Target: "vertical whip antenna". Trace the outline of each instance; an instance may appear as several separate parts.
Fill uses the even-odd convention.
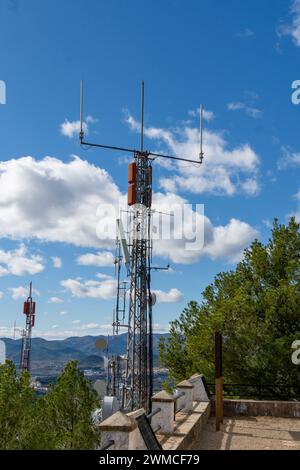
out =
[[[82,142],[84,137],[83,126],[83,97],[84,89],[83,80],[81,80],[80,83],[80,133],[79,135],[80,139],[81,144]]]
[[[141,143],[141,152],[143,152],[144,142],[144,81],[142,81],[141,84]]]
[[[203,151],[203,106],[201,103],[200,108],[200,149],[199,158],[201,164],[203,161],[204,154]]]
[[[32,282],[30,282],[29,295],[29,299],[33,298],[32,297]]]

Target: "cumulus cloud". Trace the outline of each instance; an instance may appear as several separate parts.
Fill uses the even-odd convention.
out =
[[[173,288],[168,291],[169,292],[165,292],[161,290],[153,290],[153,293],[155,293],[157,298],[157,303],[174,303],[179,302],[183,300],[183,296],[182,292],[175,288]]]
[[[1,300],[4,296],[4,294],[1,290],[0,292],[0,298]]]
[[[106,300],[114,298],[116,295],[116,291],[117,285],[116,280],[112,279],[100,281],[95,280],[91,280],[83,281],[80,279],[67,279],[61,281],[61,285],[75,297],[80,298],[94,298]]]
[[[71,139],[75,137],[79,138],[80,128],[80,122],[79,120],[73,121],[69,121],[68,119],[64,119],[66,120],[60,125],[60,131],[62,135]],[[97,122],[97,119],[96,119],[91,116],[87,116],[87,117],[83,123],[82,129],[85,134],[89,134],[89,124],[91,124]]]
[[[213,235],[210,243],[206,244],[204,248],[204,253],[210,256],[212,259],[216,259],[220,257],[226,257],[229,261],[234,263],[240,260],[243,252],[242,247],[247,247],[254,239],[258,237],[258,232],[246,223],[245,223],[233,218],[226,226],[221,226],[213,228]],[[237,250],[237,246],[240,246],[240,250]]]
[[[100,240],[97,234],[97,226],[111,221],[111,214],[99,216],[99,209],[107,204],[118,204],[121,193],[106,171],[76,157],[66,163],[53,157],[46,157],[41,160],[36,160],[31,157],[24,157],[0,163],[1,200],[0,207],[0,237],[8,237],[16,239],[34,238],[54,242],[67,242],[78,246],[91,247],[114,246],[114,240]]]
[[[245,143],[231,149],[229,144],[220,133],[206,129],[204,133],[204,149],[205,157],[202,165],[198,166],[179,162],[172,166],[174,173],[171,177],[164,177],[160,179],[160,186],[166,191],[174,192],[180,190],[197,194],[206,193],[220,194],[230,196],[239,193],[253,196],[253,186],[243,184],[250,178],[257,182],[256,187],[259,193],[258,170],[260,161],[258,156],[249,144]],[[167,147],[168,151],[177,156],[197,159],[199,154],[199,128],[184,126],[173,130],[151,127],[145,127],[145,135],[149,138],[157,141]],[[140,126],[133,116],[128,114],[125,121],[133,131],[139,132]]]
[[[20,286],[16,287],[12,287],[7,289],[11,294],[11,296],[13,300],[23,299],[27,299],[28,295],[29,295],[29,291],[28,287]],[[38,290],[34,289],[33,290],[33,294],[34,294],[39,296],[40,294]]]
[[[54,256],[53,258],[52,256],[52,261],[53,267],[58,269],[62,267],[62,261],[60,257]]]
[[[20,245],[16,250],[8,251],[0,250],[0,276],[11,274],[13,275],[20,276],[27,274],[33,275],[43,271],[44,269],[43,259],[40,255],[36,255],[28,254],[28,250],[24,244],[20,244]]]
[[[113,266],[113,255],[108,249],[115,247],[115,220],[119,213],[119,205],[126,205],[126,195],[122,193],[107,172],[77,157],[66,163],[55,158],[47,157],[41,160],[36,160],[31,157],[24,157],[17,160],[12,160],[0,163],[1,200],[0,207],[0,237],[27,239],[70,243],[77,246],[104,250],[93,253],[89,251],[77,258],[80,264],[100,266]],[[179,188],[198,193],[206,191],[233,194],[239,190],[251,195],[258,191],[258,183],[256,177],[258,158],[251,148],[246,145],[240,151],[236,149],[225,152],[223,137],[208,133],[206,159],[202,168],[176,166],[174,177],[159,181],[166,191],[153,193],[153,209],[169,213],[175,206],[186,204],[187,200],[175,193]],[[199,215],[190,207],[187,211],[187,217],[184,221],[186,235],[173,240],[154,240],[154,253],[176,263],[194,263],[204,254],[211,256],[208,250],[190,251],[186,249],[186,242],[192,235],[192,218],[201,219],[206,247],[214,237],[215,228],[208,218]],[[25,249],[22,244],[18,254],[19,261],[13,264],[15,273],[28,273],[39,272],[44,268],[41,258],[23,253]],[[184,154],[191,155],[197,150],[197,129],[187,129],[188,139],[182,143]],[[248,236],[236,241],[235,252],[240,253],[256,232],[247,224]],[[173,135],[169,131],[159,130],[158,134],[166,137],[172,145]],[[0,275],[6,274],[9,269],[8,265],[0,262]],[[113,234],[107,237],[106,226],[114,226]],[[97,285],[92,295],[101,295]],[[244,227],[243,222],[236,221],[236,226]],[[9,260],[13,256],[6,253],[4,259]],[[164,225],[170,222],[168,217],[162,221]],[[110,210],[102,212],[109,204]],[[100,290],[108,289],[105,284]],[[231,247],[229,257],[233,256]],[[108,279],[98,277],[99,281]],[[153,129],[153,136],[158,133]],[[224,258],[226,253],[222,251]]]
[[[48,302],[49,303],[63,303],[63,299],[62,299],[58,297],[51,297]]]
[[[114,264],[115,259],[114,255],[110,252],[109,251],[105,251],[103,252],[97,252],[96,254],[92,253],[87,253],[82,255],[77,258],[77,264],[82,265],[88,266],[107,267],[112,267]]]
[[[253,240],[259,236],[258,232],[250,225],[237,219],[232,218],[227,225],[214,226],[208,217],[203,214],[201,210],[197,211],[190,205],[183,206],[187,201],[180,196],[172,194],[156,193],[153,199],[153,207],[166,214],[174,214],[175,223],[169,239],[165,235],[156,241],[154,236],[154,254],[165,259],[176,263],[189,264],[197,262],[202,256],[208,256],[213,259],[224,258],[231,263],[240,258],[245,248],[250,245]],[[161,216],[154,213],[153,222],[154,226],[159,224],[156,219],[160,217],[160,225],[162,234],[168,235],[168,230],[170,222],[170,216]],[[184,206],[184,208],[181,212],[177,209]]]

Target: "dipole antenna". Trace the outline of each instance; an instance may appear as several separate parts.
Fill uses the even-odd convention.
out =
[[[141,84],[141,152],[143,152],[144,142],[144,81],[142,81]]]
[[[203,149],[203,106],[201,103],[200,108],[200,147],[199,160],[200,164],[202,164],[204,156]]]
[[[155,271],[162,268],[151,266],[152,254],[151,219],[153,213],[152,206],[152,161],[157,158],[164,158],[201,165],[203,160],[203,109],[201,105],[200,114],[200,148],[199,159],[192,159],[174,155],[168,155],[144,149],[144,136],[145,132],[144,123],[144,81],[141,82],[140,150],[85,141],[85,127],[83,107],[84,103],[84,93],[83,80],[80,84],[80,130],[79,134],[80,144],[84,146],[115,150],[133,154],[133,162],[128,165],[128,203],[130,216],[130,230],[125,231],[129,239],[127,244],[121,220],[117,221],[118,232],[117,241],[118,246],[117,267],[118,283],[116,308],[114,312],[113,324],[116,334],[120,328],[127,328],[126,355],[110,357],[111,365],[107,369],[112,375],[108,379],[107,391],[110,397],[116,393],[122,408],[127,411],[144,408],[147,412],[151,412],[151,400],[153,389],[153,324],[152,309],[157,298],[151,291],[151,270]],[[122,286],[120,276],[120,262],[124,260],[129,281],[129,291],[128,296],[126,285]],[[124,321],[125,302],[128,297],[128,321]],[[120,295],[124,296],[124,303],[120,301]],[[117,388],[111,384],[118,384]]]
[[[84,88],[83,80],[81,80],[80,85],[80,135],[79,133],[80,139],[81,144],[84,137],[83,126],[83,103],[84,95],[83,97],[84,90],[83,86]]]
[[[143,149],[144,145],[144,82],[142,82],[142,102],[141,109],[142,107],[141,115],[142,113],[141,132],[141,149],[140,151],[136,149],[110,145],[102,144],[91,142],[85,141],[84,127],[84,117],[83,113],[84,99],[84,84],[82,79],[80,85],[80,134],[79,132],[80,143],[82,146],[95,147],[99,148],[115,150],[135,154],[141,152],[147,157],[164,158],[174,160],[187,162],[201,165],[202,163],[201,159],[195,160],[189,158],[181,157],[159,153]],[[202,161],[203,159],[203,153],[201,149]]]

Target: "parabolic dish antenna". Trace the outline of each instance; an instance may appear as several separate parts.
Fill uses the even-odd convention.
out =
[[[105,395],[106,391],[106,382],[103,380],[98,380],[94,383],[93,387],[97,393],[99,397],[103,397]]]

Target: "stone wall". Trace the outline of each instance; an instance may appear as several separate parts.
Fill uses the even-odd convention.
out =
[[[233,399],[224,399],[224,416],[230,417],[237,416],[268,416],[284,418],[300,418],[300,402],[292,401],[273,401]],[[215,410],[215,402],[213,398],[211,401],[211,411],[214,416]]]
[[[159,442],[164,450],[181,450],[197,448],[200,438],[200,434],[210,415],[210,403],[202,376],[196,374],[189,379],[179,383],[176,388],[176,393],[172,395],[163,390],[152,397],[152,414],[149,418],[153,429]],[[136,419],[145,411],[142,409],[126,414],[119,411],[102,422],[99,426],[101,433],[101,448],[108,448],[111,450],[145,450],[147,447],[139,430]]]

